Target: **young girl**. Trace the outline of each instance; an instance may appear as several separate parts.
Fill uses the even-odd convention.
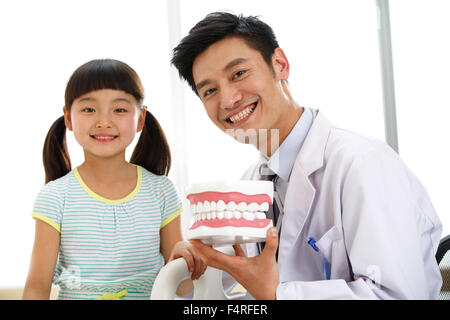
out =
[[[45,142],[43,154],[46,182],[36,199],[32,215],[36,222],[36,232],[29,273],[23,295],[23,299],[49,299],[52,282],[59,287],[58,299],[148,299],[155,279],[161,267],[175,258],[184,257],[194,280],[201,276],[206,267],[189,243],[182,240],[180,225],[181,202],[173,185],[167,177],[171,161],[169,147],[159,123],[143,105],[143,88],[137,73],[125,63],[114,60],[93,60],[79,67],[70,78],[66,88],[64,114],[50,128]],[[72,170],[65,140],[66,128],[73,131],[76,140],[83,147],[85,160],[80,166]],[[125,161],[125,149],[133,140],[135,134],[143,130],[129,162]]]

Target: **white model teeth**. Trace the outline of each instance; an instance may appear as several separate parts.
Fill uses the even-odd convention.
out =
[[[233,211],[237,208],[237,207],[236,203],[232,201],[228,203],[226,207],[228,209],[226,210]]]
[[[217,201],[219,202],[210,201],[199,202],[196,204],[191,204],[191,213],[195,221],[227,218],[225,219],[237,218],[235,219],[243,218],[247,220],[261,219],[265,219],[266,217],[265,211],[269,210],[269,205],[267,201],[259,205],[254,202],[248,205],[244,202],[236,203],[232,201],[227,204],[222,200]]]
[[[266,214],[263,212],[256,212],[255,214],[255,218],[258,219],[264,219],[266,218]]]
[[[259,207],[259,205],[257,203],[253,202],[248,206],[248,210],[251,212],[253,212],[258,211]]]
[[[115,138],[112,136],[93,136],[97,139],[110,140]]]
[[[219,200],[216,205],[216,209],[218,212],[223,211],[225,211],[226,207],[226,205],[224,201],[223,200]]]
[[[247,220],[254,220],[256,218],[254,213],[249,212],[247,211],[248,212],[243,212],[243,218]],[[265,214],[264,217],[265,219]]]
[[[203,212],[209,212],[211,211],[210,206],[210,205],[209,201],[204,201],[203,204]]]
[[[230,211],[235,212],[233,211],[245,212],[247,211],[252,212],[263,211],[268,211],[269,207],[269,203],[265,202],[260,205],[254,202],[247,205],[244,201],[237,204],[232,201],[227,204],[222,200],[219,200],[217,203],[213,201],[211,202],[207,201],[201,202],[196,203],[198,204],[191,204],[191,213],[193,214],[197,213],[218,212]]]
[[[265,203],[262,203],[259,209],[261,209],[258,211],[268,211],[269,207],[269,205],[266,201]]]
[[[237,114],[229,118],[233,123],[239,121],[240,121],[245,118],[253,112],[254,103],[252,105],[246,108]]]
[[[237,205],[237,210],[242,212],[247,210],[247,204],[244,202],[242,202]]]

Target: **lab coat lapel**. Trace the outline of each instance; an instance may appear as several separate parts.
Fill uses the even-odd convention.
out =
[[[320,113],[318,113],[313,123],[301,149],[295,161],[286,193],[284,208],[285,213],[283,219],[283,223],[280,242],[279,253],[280,268],[282,268],[282,264],[288,260],[286,259],[299,237],[311,210],[316,190],[309,180],[309,176],[322,167],[326,143],[328,138],[331,126],[327,119]]]

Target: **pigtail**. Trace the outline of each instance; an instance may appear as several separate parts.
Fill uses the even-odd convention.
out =
[[[130,163],[136,164],[141,166],[153,173],[159,175],[168,175],[171,164],[171,160],[170,149],[164,133],[159,123],[153,115],[148,111],[146,111],[145,120],[145,124],[140,137],[130,159]]]
[[[43,150],[43,160],[45,172],[45,184],[61,177],[71,171],[71,164],[66,142],[66,128],[64,120],[64,116],[60,116],[53,124],[49,130],[46,137]]]

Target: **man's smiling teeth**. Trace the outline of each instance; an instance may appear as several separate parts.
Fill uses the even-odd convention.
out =
[[[249,116],[253,111],[256,106],[256,104],[254,103],[243,110],[237,114],[229,118],[229,120],[233,123],[240,121]]]

